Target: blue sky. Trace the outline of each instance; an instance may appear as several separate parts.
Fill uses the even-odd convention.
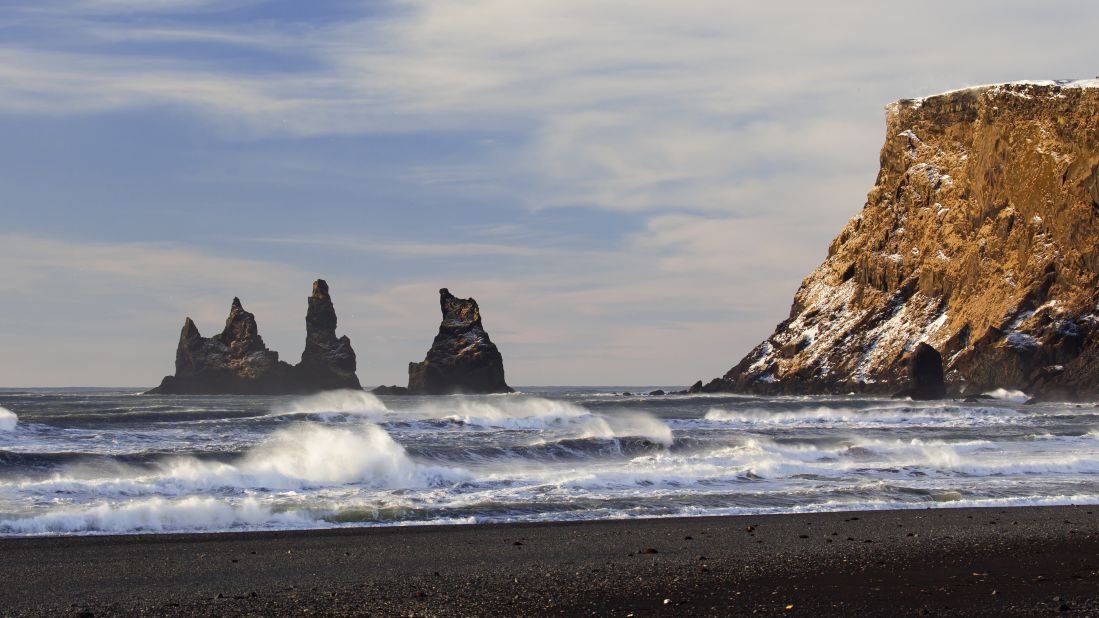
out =
[[[218,331],[235,294],[253,311],[270,346],[295,363],[303,348],[305,300],[313,277],[329,279],[342,325],[358,351],[363,384],[404,383],[408,361],[421,360],[437,327],[437,288],[477,298],[513,384],[682,384],[723,373],[785,317],[798,282],[823,259],[829,239],[859,210],[876,173],[886,102],[997,80],[1094,77],[1099,71],[1098,6],[1091,2],[846,3],[622,0],[415,0],[317,3],[246,0],[45,0],[0,3],[0,385],[150,385],[172,370],[176,337],[186,314],[208,335]]]

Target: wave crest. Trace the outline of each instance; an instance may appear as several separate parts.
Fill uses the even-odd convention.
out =
[[[234,462],[216,462],[190,457],[178,457],[159,463],[155,472],[119,466],[113,479],[94,474],[89,478],[78,466],[64,476],[59,474],[48,480],[20,482],[19,489],[41,493],[78,491],[104,495],[147,495],[152,494],[183,495],[195,492],[225,489],[289,491],[352,484],[378,489],[406,489],[431,487],[464,480],[469,476],[461,469],[419,464],[380,427],[367,423],[353,427],[331,427],[308,422],[277,430],[268,440],[254,447]]]
[[[456,408],[443,408],[443,418],[466,425],[498,429],[525,430],[538,430],[555,429],[560,431],[566,439],[613,439],[631,437],[640,437],[669,447],[673,441],[672,431],[665,422],[649,414],[626,410],[604,413],[594,413],[584,407],[567,402],[539,398],[505,399],[501,398],[490,401],[476,400],[459,400]],[[420,410],[428,413],[433,408],[440,411],[437,403]]]
[[[0,407],[0,431],[14,431],[18,421],[17,415],[4,407]]]
[[[234,506],[211,497],[191,496],[182,499],[170,500],[159,497],[116,504],[105,503],[86,508],[66,509],[26,518],[0,521],[0,532],[10,534],[112,533],[205,531],[220,529],[275,527],[281,529],[289,527],[317,527],[323,523],[296,513],[276,513],[253,498],[244,499]]]
[[[298,415],[329,415],[333,414],[363,416],[369,418],[375,418],[384,414],[389,411],[385,404],[376,396],[361,390],[351,390],[347,389],[323,392],[295,399],[289,402],[277,405],[272,408],[270,415],[275,416]]]

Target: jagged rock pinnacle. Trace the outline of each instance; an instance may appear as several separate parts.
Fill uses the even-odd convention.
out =
[[[423,362],[409,364],[409,375],[408,392],[426,394],[512,392],[505,380],[502,356],[483,328],[478,305],[474,299],[460,299],[451,294],[447,288],[439,289],[442,318],[439,330]]]
[[[338,321],[327,283],[322,278],[314,281],[312,293],[308,300],[308,307],[306,319],[306,342],[301,361],[295,369],[300,379],[314,384],[323,385],[326,389],[339,388],[361,388],[356,374],[357,362],[356,355],[347,336],[337,338],[336,331]]]
[[[160,386],[149,392],[163,394],[276,394],[311,392],[340,388],[361,388],[356,373],[356,358],[348,337],[336,337],[337,319],[326,282],[318,279],[308,300],[306,347],[300,365],[292,366],[279,360],[278,353],[267,348],[259,334],[257,323],[253,314],[245,310],[239,298],[234,298],[223,331],[215,337],[204,338],[189,316],[185,321],[177,348],[175,375],[166,377]]]

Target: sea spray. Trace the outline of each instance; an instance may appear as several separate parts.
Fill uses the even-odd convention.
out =
[[[231,490],[252,491],[292,491],[351,484],[378,489],[401,489],[424,488],[460,482],[469,476],[459,468],[426,465],[415,462],[383,429],[370,423],[349,427],[333,427],[310,423],[301,423],[275,431],[270,438],[232,462],[213,461],[191,457],[173,457],[157,463],[153,472],[131,466],[115,465],[113,476],[92,476],[79,466],[42,480],[20,482],[18,486],[22,491],[40,494],[81,492],[101,496],[168,495],[181,496],[196,492]]]
[[[388,411],[387,407],[378,397],[360,390],[334,390],[298,398],[288,402],[279,404],[272,408],[270,415],[275,416],[304,415],[336,415],[359,416],[374,419],[379,418]]]
[[[309,424],[301,424],[275,433],[272,439],[253,450],[238,465],[240,473],[269,486],[319,485],[349,483],[362,483],[370,486],[389,488],[429,487],[446,475],[445,471],[420,465],[412,461],[403,447],[395,442],[384,429],[372,424],[365,424],[352,428],[332,428]]]
[[[68,508],[30,517],[0,520],[0,533],[4,534],[113,533],[158,532],[186,532],[271,527],[278,528],[323,527],[324,523],[299,513],[287,512],[276,513],[255,499],[247,498],[232,504],[210,497],[190,496],[180,499],[168,499],[157,497],[118,503],[102,503],[88,507]]]
[[[1027,394],[1019,390],[1010,390],[1002,388],[997,389],[984,393],[984,395],[997,399],[1017,403],[1026,403],[1030,398]]]
[[[4,407],[0,407],[0,431],[14,431],[18,421],[17,415]]]
[[[630,437],[643,438],[668,447],[673,443],[673,433],[666,423],[648,413],[630,410],[620,410],[596,413],[574,403],[536,397],[463,399],[427,403],[415,409],[413,413],[426,417],[440,418],[465,425],[479,428],[534,431],[552,430],[556,439],[612,439]]]
[[[990,406],[927,405],[921,406],[900,403],[868,408],[856,408],[840,406],[823,406],[779,411],[753,407],[732,409],[710,408],[702,419],[706,421],[751,429],[786,428],[841,428],[845,429],[927,427],[987,427],[991,425],[1012,425],[1034,423],[1040,421],[1030,414],[1014,409]]]
[[[520,395],[386,398],[384,407],[371,395],[354,391],[306,397],[193,397],[166,404],[162,399],[136,399],[122,391],[0,393],[0,404],[19,412],[17,431],[0,431],[0,534],[205,531],[455,522],[542,521],[632,517],[1001,504],[1099,504],[1099,407],[1046,402],[1026,406],[1007,400],[964,402],[906,402],[868,397],[710,397],[616,398],[570,388]]]

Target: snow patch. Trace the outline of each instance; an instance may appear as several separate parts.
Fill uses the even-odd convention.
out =
[[[947,96],[969,91],[984,91],[993,96],[1004,94],[1026,98],[1032,98],[1028,93],[1023,93],[1013,87],[1026,86],[1057,87],[1063,89],[1086,89],[1099,88],[1099,78],[1094,79],[1072,80],[1024,80],[995,84],[989,84],[965,87],[923,97],[898,101],[886,106],[887,111],[895,112],[901,104],[916,110],[929,100],[939,97]]]

